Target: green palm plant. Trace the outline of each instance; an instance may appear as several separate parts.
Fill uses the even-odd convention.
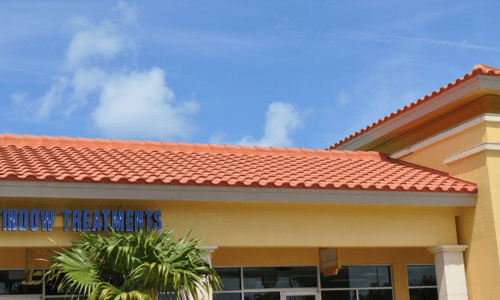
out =
[[[201,292],[209,293],[213,290],[220,289],[221,281],[217,273],[202,258],[209,253],[200,247],[201,239],[188,239],[189,234],[176,242],[173,238],[172,231],[154,232],[140,232],[128,233],[113,232],[106,236],[95,234],[79,233],[83,241],[73,242],[73,246],[67,250],[63,249],[49,259],[50,266],[46,276],[47,280],[57,286],[58,291],[69,294],[82,295],[89,300],[150,300],[155,298],[161,293],[175,295],[179,299],[191,298],[197,300]]]

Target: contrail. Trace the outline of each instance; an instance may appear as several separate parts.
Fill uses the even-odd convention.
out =
[[[379,35],[361,32],[357,32],[359,33],[348,35],[347,37],[369,41],[388,43],[413,44],[417,44],[432,45],[453,48],[466,49],[495,52],[500,52],[500,48],[490,47],[468,43],[464,40],[461,42],[453,42],[441,40],[422,38],[407,37],[403,36],[391,35]]]

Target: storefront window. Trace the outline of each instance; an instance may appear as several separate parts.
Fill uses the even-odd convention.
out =
[[[37,281],[41,281],[43,272],[38,270],[39,274],[35,273],[33,277],[34,283],[28,284],[25,281],[25,275],[24,270],[0,270],[0,295],[12,295],[35,294],[42,294],[43,290],[42,283],[35,284]]]
[[[218,273],[222,281],[222,290],[224,291],[241,290],[241,273],[240,268],[236,267],[238,268],[221,268],[217,269],[217,273]]]
[[[243,281],[245,289],[264,289],[287,288],[294,288],[317,287],[317,271],[316,267],[247,267],[249,268],[243,267]]]
[[[436,280],[435,265],[408,265],[407,267],[408,281],[410,300],[438,300],[437,282]]]
[[[320,280],[322,292],[322,300],[393,300],[393,295],[391,275],[389,266],[369,266],[342,266],[337,275],[327,276],[320,275]]]
[[[244,300],[280,300],[280,292],[249,292],[251,293],[246,292],[248,293],[244,293]]]
[[[393,300],[393,293],[390,266],[343,266],[340,270],[338,275],[324,277],[315,266],[279,267],[245,267],[215,268],[221,277],[223,284],[222,291],[214,292],[214,300],[275,300],[284,299],[285,294],[287,300]],[[319,297],[314,295],[320,287]],[[294,295],[288,295],[293,291]]]
[[[375,287],[391,287],[391,283],[390,270],[389,266],[343,266],[339,271],[337,275],[325,277],[321,274],[321,288],[352,288]]]

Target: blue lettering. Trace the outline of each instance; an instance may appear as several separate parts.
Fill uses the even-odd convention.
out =
[[[40,213],[41,213],[42,229],[44,231],[52,231],[53,224],[54,218],[54,210],[41,210]]]
[[[103,229],[101,230],[106,231],[108,230],[108,222],[109,210],[101,210],[102,216],[103,225]]]
[[[22,231],[26,231],[28,227],[28,211],[25,209],[20,209],[19,218],[19,230]]]
[[[81,211],[79,210],[73,210],[72,215],[72,231],[77,231],[75,230],[81,231],[82,228],[81,223]]]
[[[150,231],[151,229],[151,219],[152,211],[147,210],[144,212],[146,216],[147,231]]]
[[[95,210],[94,212],[92,228],[92,231],[101,231],[101,227],[100,218],[99,210]]]
[[[124,212],[122,211],[118,211],[114,210],[110,213],[112,213],[111,222],[111,227],[113,231],[124,231]]]
[[[62,210],[62,214],[64,215],[64,231],[68,231],[68,218],[70,211],[71,210]]]
[[[17,209],[9,209],[8,218],[9,218],[8,225],[8,230],[17,231]]]
[[[103,231],[107,231],[108,227],[108,216],[110,212],[109,210],[102,210],[101,212],[103,216]]]
[[[39,227],[39,213],[38,209],[32,209],[30,212],[30,230],[33,231],[37,231]]]
[[[134,227],[135,231],[138,231],[142,229],[143,225],[143,211],[138,211],[140,210],[136,211],[135,212],[135,218]]]
[[[133,231],[132,223],[133,221],[133,211],[127,210],[125,214],[125,219],[126,217],[125,223],[125,227],[127,232]]]
[[[8,213],[7,209],[3,209],[2,220],[2,230],[5,231],[7,230],[8,218]]]
[[[90,231],[91,229],[88,224],[90,221],[90,210],[83,210],[83,215],[82,219],[83,227],[83,231]]]
[[[154,219],[156,223],[154,226],[154,227],[157,231],[161,231],[162,227],[162,223],[160,218],[161,216],[161,210],[160,212],[159,210],[154,212]]]

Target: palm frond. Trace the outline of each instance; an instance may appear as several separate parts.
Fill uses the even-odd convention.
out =
[[[136,290],[130,291],[123,291],[110,284],[106,282],[100,282],[94,290],[89,296],[87,300],[150,300],[153,298],[149,294],[140,292]]]
[[[79,294],[90,294],[100,281],[99,270],[99,265],[90,258],[84,250],[77,248],[73,248],[54,253],[57,254],[49,259],[51,264],[47,273],[46,274],[49,283],[57,284],[57,288],[59,292],[67,292]]]

